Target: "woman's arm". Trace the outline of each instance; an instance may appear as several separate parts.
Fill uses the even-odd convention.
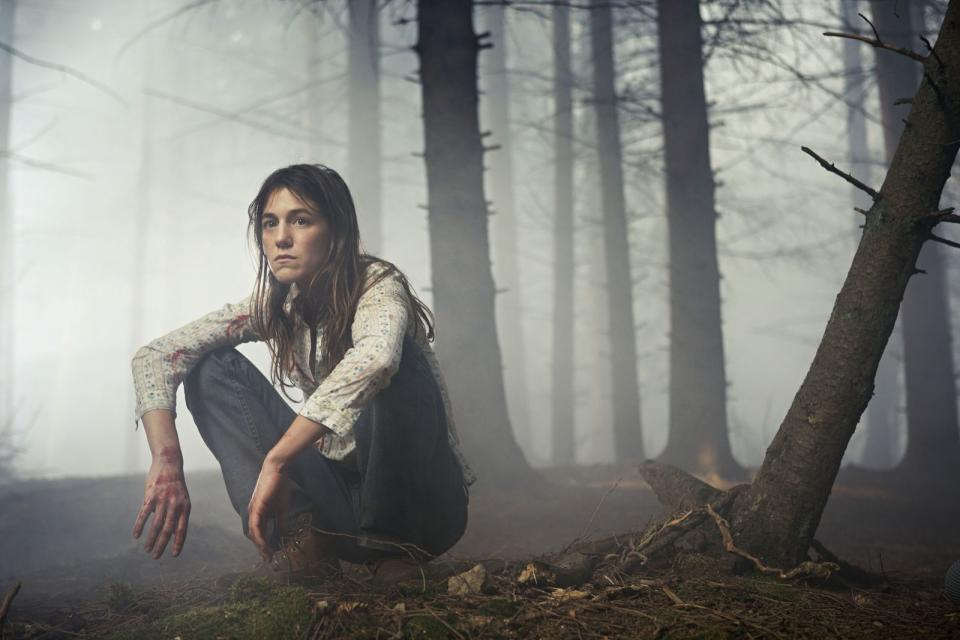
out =
[[[330,431],[325,426],[298,415],[275,446],[268,453],[263,463],[257,483],[248,506],[249,535],[265,560],[269,560],[272,551],[267,543],[265,528],[268,521],[275,516],[280,524],[285,521],[285,510],[288,490],[284,473],[290,462],[302,451],[316,442],[325,433]]]
[[[398,275],[394,273],[385,277],[367,290],[361,297],[351,327],[353,345],[307,400],[300,412],[284,435],[267,455],[248,507],[250,536],[266,560],[272,554],[265,538],[265,524],[274,516],[282,523],[287,492],[284,469],[291,460],[308,446],[318,444],[324,434],[332,432],[340,436],[349,434],[367,401],[387,385],[399,367],[409,314],[408,300]]]
[[[371,398],[387,386],[399,367],[410,310],[406,292],[396,272],[386,276],[366,291],[360,298],[351,327],[352,346],[305,402],[299,413],[315,423],[322,424],[341,437],[349,434],[363,409]],[[372,269],[383,269],[377,265]]]
[[[133,536],[139,538],[150,514],[154,515],[144,548],[156,559],[161,556],[170,538],[175,537],[171,555],[178,556],[185,542],[191,506],[183,472],[183,460],[172,412],[165,410],[150,410],[142,418],[152,456],[152,463],[146,479],[144,500],[134,525]]]
[[[199,360],[207,353],[221,346],[232,346],[262,339],[253,327],[251,311],[251,295],[238,302],[228,304],[150,342],[137,351],[131,363],[136,395],[135,419],[139,420],[142,415],[153,409],[165,409],[176,415],[176,393],[179,386]]]
[[[184,478],[182,455],[175,427],[177,389],[193,367],[206,353],[220,346],[234,345],[260,339],[252,326],[250,304],[251,296],[233,304],[229,304],[155,340],[138,350],[131,363],[136,396],[135,421],[142,420],[152,455],[152,461],[147,475],[143,502],[134,525],[133,536],[139,538],[151,513],[153,518],[144,548],[156,558],[161,556],[172,536],[174,540],[172,555],[178,556],[185,541],[190,510],[190,501]]]

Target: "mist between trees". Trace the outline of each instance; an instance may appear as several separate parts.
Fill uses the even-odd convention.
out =
[[[920,35],[934,43],[947,3],[852,2],[744,2],[477,3],[467,38],[475,38],[476,60],[461,60],[424,36],[415,3],[214,1],[173,4],[158,1],[61,3],[1,1],[0,44],[3,233],[2,467],[10,477],[113,474],[141,470],[147,459],[142,434],[133,431],[129,357],[140,344],[250,291],[255,270],[245,236],[246,207],[267,172],[293,162],[320,162],[341,170],[355,194],[366,248],[399,264],[438,316],[438,350],[462,419],[467,454],[486,477],[523,477],[532,468],[663,459],[697,473],[737,479],[759,465],[811,361],[860,237],[866,197],[801,153],[801,145],[879,189],[921,77],[917,63],[852,40],[823,37],[824,30],[874,37],[868,17],[888,42],[921,50]],[[873,400],[852,439],[844,463],[938,474],[957,458],[958,441],[951,303],[957,293],[950,247],[927,242],[917,266],[927,274],[911,280],[901,317],[880,366]],[[215,466],[184,411],[178,420],[188,468]],[[242,349],[266,370],[267,349],[249,344]],[[472,87],[480,89],[478,117],[470,118]],[[439,7],[436,30],[454,30]],[[956,200],[957,187],[948,182],[943,207]]]

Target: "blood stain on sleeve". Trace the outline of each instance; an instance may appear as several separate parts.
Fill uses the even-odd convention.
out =
[[[243,326],[249,318],[249,314],[244,314],[238,316],[231,321],[227,327],[226,332],[227,337],[233,337],[233,335],[242,331]]]
[[[170,357],[171,368],[175,370],[177,369],[180,361],[185,354],[186,350],[184,349],[178,349],[172,353]]]

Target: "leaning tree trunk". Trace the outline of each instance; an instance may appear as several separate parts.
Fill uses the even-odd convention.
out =
[[[594,81],[594,96],[604,229],[613,385],[612,398],[616,458],[622,461],[642,460],[644,456],[641,422],[635,327],[633,311],[633,292],[630,262],[629,229],[626,216],[619,121],[615,88],[612,13],[608,0],[593,0],[590,12],[590,23]]]
[[[483,154],[478,115],[477,60],[480,45],[474,31],[471,0],[418,0],[418,40],[415,49],[419,57],[423,108],[432,278],[438,337],[438,352],[447,380],[467,455],[475,464],[480,475],[494,483],[504,483],[531,472],[512,435],[506,405],[495,319],[495,291],[490,267],[487,212],[483,184]]]
[[[574,436],[574,285],[574,199],[573,108],[569,8],[565,6],[554,6],[552,15],[554,55],[554,200],[555,218],[554,241],[554,280],[552,394],[553,462],[558,465],[571,465],[575,463],[576,451]]]
[[[913,99],[909,117],[880,191],[865,218],[864,232],[810,368],[751,486],[737,497],[732,525],[738,545],[754,552],[770,564],[793,566],[804,558],[817,527],[848,442],[872,394],[877,367],[896,320],[897,313],[930,228],[946,217],[935,212],[960,143],[960,0],[951,0],[934,52],[923,60],[926,77]]]
[[[515,208],[510,120],[510,89],[507,68],[507,35],[505,25],[505,6],[491,5],[484,8],[492,46],[485,67],[486,92],[484,102],[487,108],[486,113],[493,139],[500,149],[491,156],[489,177],[494,213],[491,217],[491,229],[493,245],[493,266],[498,287],[497,312],[498,337],[503,347],[504,380],[508,390],[508,404],[516,438],[523,447],[530,451],[533,446],[531,425],[528,409],[529,396],[526,378],[526,357],[521,308],[522,290],[518,264],[517,222]]]
[[[916,266],[926,273],[915,278],[906,292],[901,313],[907,417],[907,446],[899,468],[914,478],[946,482],[960,463],[960,435],[956,403],[956,384],[952,350],[943,248],[931,243],[922,249]],[[893,103],[913,94],[919,78],[916,63],[902,56],[890,57],[882,56],[877,59],[877,77],[887,157],[891,159],[904,129],[903,108]],[[891,4],[874,0],[871,4],[874,23],[883,40],[910,48],[919,42],[909,5],[896,12]]]
[[[710,161],[708,114],[704,86],[701,23],[699,0],[660,0],[658,4],[658,29],[669,251],[670,330],[669,410],[668,443],[660,459],[692,472],[717,473],[728,478],[743,475],[732,455],[729,441],[726,405],[726,385],[716,233],[715,184]]]
[[[12,57],[7,51],[0,51],[0,244],[0,322],[0,438],[12,432],[13,424],[14,341],[13,331],[15,279],[13,253],[13,223],[8,190],[9,163],[8,159],[9,141],[9,130],[12,100]],[[9,45],[13,45],[14,20],[16,5],[15,0],[0,0],[0,42]]]
[[[381,178],[380,54],[379,49],[378,9],[376,0],[354,0],[349,3],[349,60],[348,64],[349,90],[348,94],[349,116],[348,173],[364,246],[369,253],[377,254],[382,251]]]

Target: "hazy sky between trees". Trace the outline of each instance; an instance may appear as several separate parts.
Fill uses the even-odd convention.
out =
[[[96,475],[130,471],[124,451],[134,423],[130,360],[138,345],[250,293],[256,268],[246,241],[246,206],[270,170],[294,162],[319,162],[346,171],[346,51],[342,2],[312,12],[291,1],[223,0],[192,10],[134,40],[139,31],[178,5],[147,0],[34,0],[19,3],[12,45],[31,56],[69,66],[109,87],[115,96],[67,75],[14,59],[9,203],[14,229],[15,398],[24,449],[17,470],[27,476]],[[712,163],[718,171],[718,227],[732,450],[742,464],[757,465],[808,367],[853,252],[858,215],[852,211],[848,186],[800,152],[801,143],[841,166],[848,164],[845,105],[821,89],[803,85],[783,71],[755,62],[752,73],[737,71],[718,53],[707,67],[708,100],[713,102]],[[549,462],[552,149],[546,123],[550,117],[550,23],[533,12],[508,11],[512,128],[530,415],[535,445],[524,453],[536,467]],[[429,304],[431,300],[423,159],[419,88],[409,81],[416,68],[414,24],[394,24],[414,14],[411,5],[392,2],[381,15],[384,177],[384,257],[399,264]],[[643,427],[647,454],[657,456],[666,440],[667,290],[659,124],[627,114],[621,122],[626,154]],[[600,215],[577,203],[577,431],[581,464],[611,460],[611,430],[591,398],[590,288],[600,276],[590,271],[587,249]],[[816,36],[822,29],[803,27],[803,43],[780,37],[781,56],[837,94],[842,91],[840,41]],[[616,48],[621,83],[658,108],[653,24],[643,36],[629,36],[634,27],[620,28]],[[197,434],[180,392],[178,422],[187,469],[216,466]],[[869,80],[870,147],[879,164],[870,183],[879,188],[881,144],[874,83]],[[784,11],[828,24],[836,19],[826,3],[795,2]],[[587,14],[573,11],[576,67],[585,68]],[[267,349],[258,343],[240,347],[266,371]],[[146,225],[149,240],[138,254],[134,241],[136,224]],[[583,152],[578,160],[578,178],[592,157]],[[143,469],[147,458],[146,440],[138,434]],[[134,285],[136,264],[143,269],[142,288]],[[731,110],[764,102],[763,109]],[[586,108],[578,92],[578,113]]]

